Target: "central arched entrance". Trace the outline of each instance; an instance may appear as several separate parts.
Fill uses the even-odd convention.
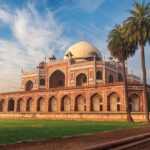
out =
[[[49,88],[54,88],[65,87],[65,75],[62,71],[58,70],[57,70],[51,74],[49,80]]]
[[[86,100],[85,96],[81,95],[80,95],[76,97],[75,102],[75,111],[86,111]]]
[[[76,86],[80,86],[87,85],[87,78],[86,74],[82,73],[80,73],[76,78]]]

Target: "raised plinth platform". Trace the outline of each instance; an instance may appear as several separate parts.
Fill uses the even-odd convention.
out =
[[[41,119],[58,120],[76,120],[93,121],[116,121],[120,122],[123,121],[127,121],[127,117],[126,113],[107,113],[109,112],[103,113],[96,113],[80,112],[62,113],[29,113],[16,113],[12,112],[14,113],[0,113],[0,118],[24,118]],[[131,115],[134,121],[136,122],[140,122],[145,121],[145,113],[132,113]]]

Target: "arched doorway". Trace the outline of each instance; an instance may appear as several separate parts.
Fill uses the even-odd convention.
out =
[[[34,102],[32,98],[29,98],[27,101],[26,111],[29,112],[34,112]]]
[[[118,73],[118,82],[122,82],[123,81],[123,77],[121,73]]]
[[[40,79],[40,86],[45,86],[45,79]]]
[[[108,111],[117,112],[115,111],[120,111],[121,109],[120,97],[119,96],[117,93],[113,93],[109,95],[108,98]]]
[[[111,75],[109,75],[109,83],[113,83],[114,81],[114,77]]]
[[[17,112],[22,112],[23,110],[23,101],[24,100],[20,99],[17,101]]]
[[[86,74],[82,73],[80,73],[76,78],[76,85],[78,86],[82,86],[87,85],[87,78]]]
[[[37,111],[40,112],[44,112],[45,110],[45,101],[43,97],[40,97],[37,101]]]
[[[45,86],[45,79],[40,79],[40,86]]]
[[[12,99],[11,98],[8,102],[8,109],[9,113],[10,111],[14,111],[14,100]]]
[[[86,111],[86,100],[85,96],[81,95],[80,95],[76,97],[75,102],[75,111]]]
[[[26,87],[26,91],[29,91],[33,89],[33,83],[30,79],[28,82],[27,80]]]
[[[58,109],[58,103],[56,97],[54,97],[54,96],[49,99],[48,111],[56,112]]]
[[[132,94],[129,98],[129,110],[132,112],[139,112],[140,110],[140,99],[138,95],[136,94]]]
[[[96,74],[96,80],[102,80],[103,76],[102,78],[102,71],[97,71]]]
[[[0,112],[3,112],[4,110],[4,100],[2,100],[4,99],[0,100]]]
[[[102,98],[99,94],[94,94],[91,98],[91,111],[103,111],[103,107]]]
[[[69,96],[64,96],[61,101],[61,111],[70,111],[70,107],[71,101]]]
[[[56,70],[56,71],[52,73],[49,79],[49,88],[54,88],[65,87],[65,75],[62,71],[58,70]]]

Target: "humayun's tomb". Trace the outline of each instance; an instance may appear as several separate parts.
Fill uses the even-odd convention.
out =
[[[43,119],[76,120],[105,120],[109,121],[110,120],[125,121],[127,117],[126,114],[126,107],[124,89],[122,70],[122,65],[118,62],[111,59],[108,61],[104,60],[101,53],[98,49],[88,42],[82,40],[76,43],[66,50],[63,60],[57,60],[53,54],[50,58],[50,62],[42,61],[38,66],[36,70],[28,72],[22,72],[21,81],[21,87],[20,91],[15,92],[3,93],[0,94],[0,118],[36,118]],[[144,96],[143,89],[143,85],[139,77],[133,74],[129,74],[126,65],[126,69],[128,84],[128,95],[129,107],[133,120],[138,121],[143,121],[145,117]],[[147,88],[150,96],[150,87],[148,84]]]

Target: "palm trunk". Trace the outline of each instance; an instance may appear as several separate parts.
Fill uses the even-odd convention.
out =
[[[133,120],[130,113],[129,108],[128,94],[127,83],[126,72],[124,59],[122,63],[123,67],[123,77],[124,81],[125,95],[126,106],[127,120],[129,122],[133,122]]]
[[[148,95],[147,88],[147,84],[146,71],[145,62],[145,58],[144,45],[141,44],[140,46],[141,50],[141,62],[143,77],[143,87],[144,93],[145,107],[145,115],[146,119],[145,117],[147,123],[148,121],[149,123],[149,116],[148,103],[149,105],[148,101],[148,97],[147,93]]]

